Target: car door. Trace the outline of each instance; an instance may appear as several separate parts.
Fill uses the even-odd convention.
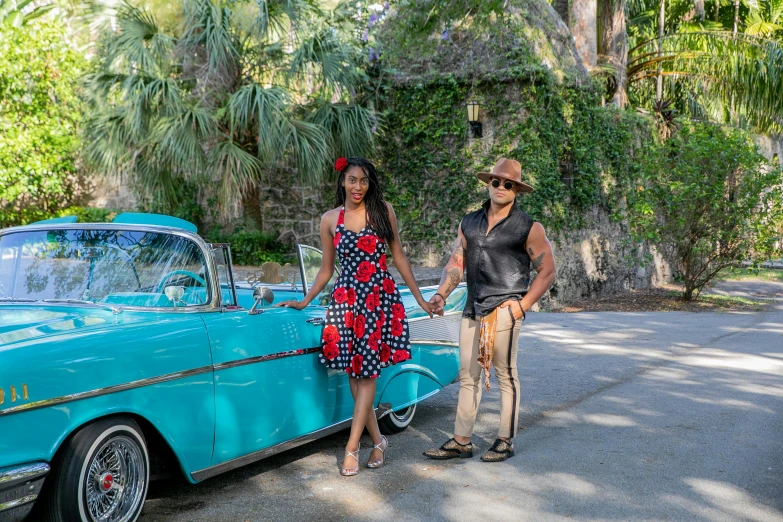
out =
[[[259,314],[250,314],[248,309],[237,305],[236,290],[230,275],[230,253],[226,246],[213,251],[222,288],[222,312],[202,315],[208,332],[214,365],[216,413],[214,465],[312,433],[342,420],[342,411],[338,409],[336,381],[318,361],[324,310],[322,306],[311,306],[302,311],[265,305],[258,308]]]

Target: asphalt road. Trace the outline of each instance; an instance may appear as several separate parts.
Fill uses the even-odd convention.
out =
[[[478,459],[438,462],[421,457],[423,450],[438,446],[451,435],[457,390],[455,384],[421,404],[410,429],[391,438],[387,466],[375,471],[362,468],[358,477],[344,478],[337,475],[347,431],[195,485],[171,482],[153,483],[141,521],[377,520],[452,520],[456,521],[593,520],[783,521],[783,299],[773,297],[765,311],[742,313],[617,313],[531,314],[520,336],[519,366],[523,392],[516,456],[505,463],[487,464]],[[483,400],[474,440],[482,451],[490,446],[496,435],[499,398],[496,386]],[[773,296],[783,288],[770,282]]]

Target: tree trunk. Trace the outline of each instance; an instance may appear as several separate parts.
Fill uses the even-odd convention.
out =
[[[662,56],[662,39],[664,35],[665,15],[665,0],[660,0],[660,4],[658,26],[658,37],[659,39],[657,44],[659,57]],[[663,92],[663,86],[662,65],[659,63],[657,70],[658,74],[656,84],[656,100],[660,102],[662,100]]]
[[[734,18],[733,31],[733,35],[737,36],[736,35],[738,31],[739,17],[739,10],[740,4],[739,0],[734,0]]]
[[[574,38],[575,44],[585,67],[589,70],[597,65],[598,42],[597,27],[597,11],[598,9],[596,0],[572,0],[568,14],[569,21],[568,26]]]
[[[626,30],[625,15],[626,0],[599,0],[599,54],[604,55],[616,70],[616,88],[611,102],[622,109],[628,102],[627,93],[627,65],[628,39]]]
[[[259,231],[263,231],[263,215],[261,211],[260,200],[260,195],[258,183],[252,183],[248,189],[242,193],[242,205],[244,212],[244,216],[252,221],[252,223]]]

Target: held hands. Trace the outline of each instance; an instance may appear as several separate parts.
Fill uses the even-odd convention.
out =
[[[301,310],[308,305],[301,301],[290,300],[288,301],[284,301],[279,303],[274,306],[277,307],[284,307],[293,308],[297,310]]]
[[[434,306],[430,303],[422,299],[418,301],[419,306],[428,314],[430,318],[432,318],[434,313],[438,313],[437,312]]]
[[[524,319],[525,315],[523,310],[521,306],[521,302],[516,300],[511,299],[503,302],[500,306],[502,308],[509,307],[513,315],[515,320]]]
[[[441,295],[435,293],[430,299],[429,303],[432,307],[432,312],[443,317],[444,313],[445,301]]]

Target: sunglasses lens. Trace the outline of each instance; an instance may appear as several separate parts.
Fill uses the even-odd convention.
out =
[[[503,186],[504,186],[504,189],[510,191],[513,187],[513,183],[506,181]]]
[[[500,181],[496,179],[495,179],[491,181],[491,186],[494,188],[498,188],[500,185]]]

